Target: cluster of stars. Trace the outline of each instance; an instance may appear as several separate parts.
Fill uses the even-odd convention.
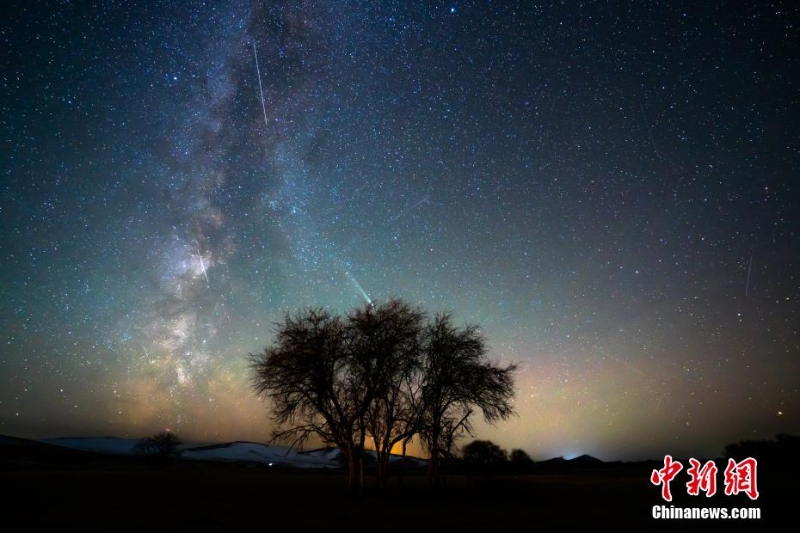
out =
[[[798,174],[798,91],[793,54],[798,21],[792,12],[759,5],[676,7],[667,2],[635,6],[372,2],[324,5],[236,2],[223,7],[160,0],[154,3],[106,2],[100,7],[18,5],[0,33],[8,57],[1,80],[0,218],[2,225],[0,331],[0,433],[51,436],[61,433],[146,434],[167,426],[189,438],[264,439],[269,433],[265,407],[250,390],[246,356],[269,343],[275,319],[305,306],[325,306],[337,311],[396,296],[482,327],[496,358],[521,363],[516,402],[519,417],[482,435],[536,456],[588,453],[607,459],[716,454],[730,441],[797,432],[798,354],[797,212],[792,177]]]

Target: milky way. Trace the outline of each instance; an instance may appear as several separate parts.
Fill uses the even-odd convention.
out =
[[[655,3],[625,7],[517,2],[157,2],[9,3],[0,26],[2,45],[0,247],[0,432],[19,436],[142,435],[169,428],[188,440],[267,439],[269,407],[251,393],[246,356],[267,346],[283,313],[321,305],[338,312],[395,296],[481,326],[495,360],[518,363],[516,417],[493,428],[479,425],[480,436],[539,457],[588,453],[607,459],[718,454],[728,442],[800,432],[797,195],[800,155],[798,9],[787,4]]]

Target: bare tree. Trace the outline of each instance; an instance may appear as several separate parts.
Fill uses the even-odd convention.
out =
[[[360,468],[365,439],[363,420],[369,398],[363,373],[358,372],[352,360],[351,340],[345,325],[339,317],[332,316],[325,309],[311,309],[292,316],[287,314],[282,323],[277,324],[276,341],[259,354],[249,354],[254,388],[257,393],[271,400],[272,418],[275,425],[273,440],[289,440],[292,447],[300,447],[314,434],[324,443],[335,445],[340,449],[348,466],[350,490],[356,492],[360,491],[363,481],[363,472]]]
[[[374,447],[377,459],[377,482],[379,491],[385,488],[391,452],[395,445],[411,437],[416,430],[421,410],[421,387],[420,374],[421,336],[425,314],[396,299],[379,306],[369,305],[357,310],[349,315],[349,321],[353,329],[356,360],[361,361],[368,379],[370,401],[365,416],[365,429]]]
[[[441,462],[454,457],[454,446],[457,439],[465,435],[473,435],[472,418],[476,409],[480,410],[486,423],[494,423],[506,419],[514,413],[512,401],[514,392],[513,375],[517,368],[515,364],[501,366],[488,360],[486,343],[477,326],[471,324],[459,329],[453,325],[451,315],[446,313],[436,316],[426,329],[423,369],[423,397],[424,411],[422,421],[418,431],[430,455],[428,483],[430,487],[440,486],[441,477]]]
[[[469,326],[462,330],[452,327],[450,315],[441,315],[429,324],[424,312],[396,299],[381,305],[370,304],[355,310],[343,319],[322,309],[313,309],[287,316],[277,325],[276,340],[260,354],[250,354],[254,391],[272,401],[273,440],[289,440],[292,446],[300,446],[313,435],[340,449],[348,466],[350,490],[358,493],[363,486],[365,445],[369,437],[377,455],[378,489],[384,489],[392,447],[400,443],[404,446],[417,433],[431,454],[431,480],[438,480],[438,468],[441,458],[454,451],[454,442],[463,433],[470,433],[473,410],[480,409],[486,421],[493,422],[510,416],[514,366],[500,367],[487,361],[485,343],[475,327]]]
[[[168,431],[164,431],[140,440],[136,445],[134,450],[137,454],[142,456],[155,463],[164,464],[168,463],[178,454],[180,445],[183,443],[178,436]]]

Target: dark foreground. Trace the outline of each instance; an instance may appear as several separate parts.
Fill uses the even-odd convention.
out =
[[[220,464],[186,463],[157,469],[137,464],[16,466],[0,468],[0,486],[3,490],[1,529],[12,526],[33,530],[41,526],[55,526],[60,531],[82,530],[201,531],[241,531],[246,530],[337,531],[342,526],[355,530],[394,531],[548,531],[578,527],[608,529],[632,525],[650,530],[711,529],[757,530],[778,526],[780,517],[794,523],[791,506],[799,493],[793,476],[782,472],[762,473],[758,481],[761,496],[755,503],[743,496],[724,496],[721,483],[714,498],[687,497],[684,484],[672,482],[676,506],[761,507],[761,520],[654,520],[652,506],[663,504],[659,488],[649,483],[650,469],[644,466],[564,471],[540,471],[520,476],[501,476],[477,479],[462,475],[448,476],[445,490],[436,493],[426,489],[424,474],[405,474],[402,486],[398,477],[393,477],[385,494],[377,495],[371,489],[357,498],[344,493],[345,477],[335,471],[280,470]]]

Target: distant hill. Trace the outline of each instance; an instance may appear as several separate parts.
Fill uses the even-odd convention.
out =
[[[577,464],[585,466],[600,465],[605,464],[605,462],[599,459],[587,454],[583,454],[570,460],[570,464]]]
[[[95,463],[106,463],[110,460],[106,453],[96,453],[90,450],[66,447],[51,442],[0,435],[0,465],[75,465]]]
[[[0,435],[0,464],[22,464],[41,463],[45,464],[118,460],[133,460],[136,456],[136,446],[141,439],[110,437],[72,437],[35,440]],[[248,464],[271,467],[312,468],[322,469],[339,468],[341,452],[336,448],[323,448],[306,451],[298,451],[285,446],[245,441],[219,443],[183,443],[179,449],[178,459],[196,461],[211,461],[238,464]],[[407,456],[406,461],[418,466],[428,464],[425,460]],[[391,462],[397,462],[402,456],[393,456]]]
[[[139,441],[139,439],[135,439],[112,437],[70,437],[66,438],[56,438],[44,439],[39,442],[41,442],[70,449],[98,453],[118,455],[133,455],[135,446]]]
[[[550,468],[570,468],[601,467],[610,464],[590,455],[585,454],[571,459],[566,459],[563,457],[557,457],[546,460],[536,462],[537,467]]]

